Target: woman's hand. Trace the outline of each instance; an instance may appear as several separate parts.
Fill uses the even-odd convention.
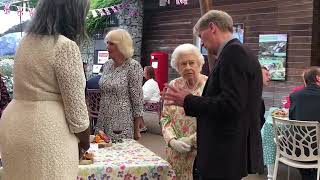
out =
[[[80,161],[82,159],[84,154],[85,154],[86,150],[83,149],[80,145],[80,143],[78,143],[79,157]]]
[[[90,134],[90,130],[88,127],[86,130],[78,133],[75,133],[75,135],[79,140],[78,146],[79,150],[79,157],[81,158],[84,152],[86,152],[90,147],[90,143],[89,138]]]
[[[141,138],[140,129],[141,128],[143,127],[143,120],[142,116],[138,117],[134,117],[134,140],[139,140]]]

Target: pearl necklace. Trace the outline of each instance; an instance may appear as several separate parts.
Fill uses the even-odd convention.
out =
[[[191,93],[195,91],[197,88],[199,84],[198,80],[197,80],[192,88],[190,88],[190,86],[187,80],[185,82],[186,89],[187,87],[188,91],[189,89]]]

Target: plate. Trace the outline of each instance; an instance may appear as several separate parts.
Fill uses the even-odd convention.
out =
[[[277,109],[272,112],[272,116],[277,117],[288,117],[288,111],[283,109]]]
[[[108,143],[105,142],[97,143],[98,144],[98,148],[104,148],[111,147],[112,146],[112,142],[111,141]]]
[[[79,165],[88,165],[93,164],[93,160],[80,160],[79,163]]]

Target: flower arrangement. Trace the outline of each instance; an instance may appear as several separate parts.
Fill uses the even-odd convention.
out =
[[[0,57],[0,71],[2,75],[2,79],[4,82],[7,88],[9,94],[12,98],[13,90],[13,66],[14,62],[13,57],[8,56],[6,57]]]

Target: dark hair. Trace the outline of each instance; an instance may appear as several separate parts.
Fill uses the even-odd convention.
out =
[[[35,14],[30,23],[28,28],[27,28],[26,32],[38,35],[51,35],[55,36],[62,35],[74,41],[78,42],[86,36],[85,29],[85,21],[87,13],[89,9],[90,1],[88,0],[40,0],[37,5],[35,9]]]
[[[313,66],[304,73],[304,78],[306,85],[309,85],[316,84],[317,81],[316,76],[320,76],[320,68],[316,66]]]
[[[151,79],[155,79],[155,72],[153,67],[151,66],[145,66],[146,71],[149,78]]]

